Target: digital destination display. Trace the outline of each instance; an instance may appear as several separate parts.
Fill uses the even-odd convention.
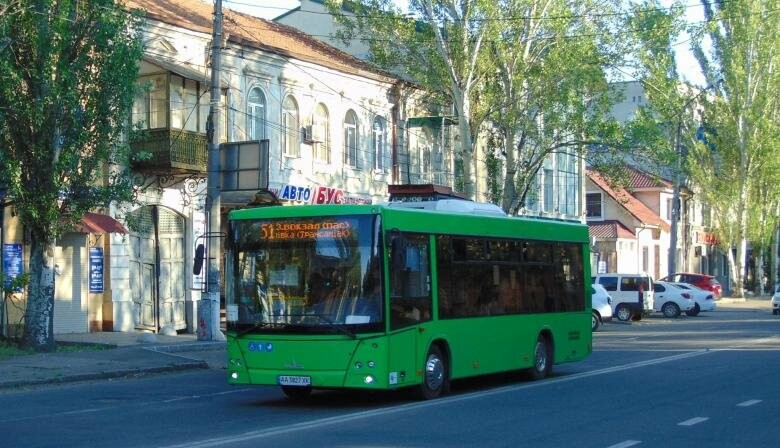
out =
[[[261,225],[263,239],[274,241],[289,240],[313,240],[319,238],[349,238],[352,234],[352,227],[350,223],[346,221],[325,221],[323,222],[274,222]]]

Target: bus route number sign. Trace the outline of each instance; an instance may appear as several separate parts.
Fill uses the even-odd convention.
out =
[[[351,224],[346,221],[324,221],[322,222],[278,222],[262,224],[261,226],[263,239],[275,241],[288,240],[313,240],[319,238],[348,238],[352,235]]]

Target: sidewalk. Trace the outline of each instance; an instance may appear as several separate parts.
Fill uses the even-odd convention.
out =
[[[197,341],[196,336],[191,334],[171,336],[136,332],[98,332],[94,333],[63,334],[54,336],[58,343],[80,343],[103,344],[113,348],[68,352],[57,352],[18,356],[0,360],[0,391],[27,386],[137,376],[156,373],[209,368],[224,369],[226,364],[225,342]]]

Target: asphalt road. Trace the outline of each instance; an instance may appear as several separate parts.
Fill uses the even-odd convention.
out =
[[[454,383],[452,396],[421,403],[402,393],[316,392],[306,403],[289,400],[275,387],[228,387],[221,369],[14,391],[0,395],[0,445],[16,447],[92,447],[100,444],[114,447],[317,447],[566,447],[623,448],[632,447],[780,447],[780,392],[777,379],[780,372],[780,318],[764,311],[722,309],[712,313],[674,319],[655,317],[631,324],[609,323],[594,335],[594,354],[584,361],[556,366],[554,377],[540,382],[525,381],[518,375],[507,374]]]

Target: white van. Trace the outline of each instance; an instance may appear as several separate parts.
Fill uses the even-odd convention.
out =
[[[623,321],[634,320],[640,320],[642,316],[652,312],[654,303],[653,284],[652,278],[646,274],[603,273],[595,275],[593,283],[601,284],[608,292],[612,298],[613,315],[619,320]]]

